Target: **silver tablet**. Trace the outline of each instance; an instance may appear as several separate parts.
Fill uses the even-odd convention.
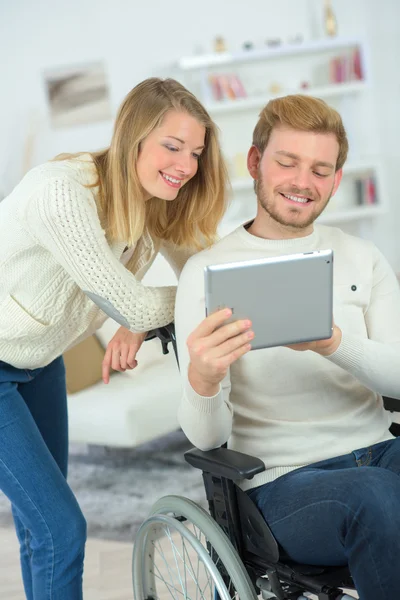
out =
[[[255,336],[252,342],[252,349],[264,348],[330,338],[333,332],[333,250],[324,250],[277,257],[205,266],[205,293],[206,315],[228,306],[233,312],[231,321],[246,318],[250,319]]]

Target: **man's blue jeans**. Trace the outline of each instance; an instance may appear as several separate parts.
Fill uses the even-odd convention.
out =
[[[400,597],[400,567],[398,558],[400,549],[400,437],[352,453],[297,469],[269,483],[250,490],[249,494],[260,510],[281,547],[292,560],[303,564],[332,566],[348,564],[361,600],[393,600]]]
[[[86,523],[75,498],[66,481],[68,453],[68,428],[64,361],[60,357],[44,368],[32,370],[17,369],[0,361],[0,488],[10,500],[18,537],[20,542],[22,573],[27,600],[82,600],[82,581],[84,550],[86,538]]]

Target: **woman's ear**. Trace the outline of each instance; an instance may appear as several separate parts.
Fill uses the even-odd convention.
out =
[[[261,154],[259,150],[256,146],[252,145],[248,151],[247,160],[247,167],[250,174],[253,179],[256,180],[258,179],[258,171],[261,158]]]

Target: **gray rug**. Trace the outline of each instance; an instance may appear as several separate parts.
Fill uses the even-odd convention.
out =
[[[201,472],[191,467],[184,461],[183,454],[191,446],[182,432],[176,432],[170,435],[135,449],[114,449],[98,447],[83,448],[71,448],[69,472],[68,481],[76,496],[88,523],[88,536],[104,539],[127,541],[132,541],[138,528],[147,515],[150,507],[161,496],[172,494],[185,496],[205,507],[206,503]],[[0,526],[12,526],[12,519],[8,500],[0,493]]]

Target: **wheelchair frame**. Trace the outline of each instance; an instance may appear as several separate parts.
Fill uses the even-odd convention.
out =
[[[197,449],[192,449],[185,453],[185,460],[194,467],[202,470],[206,493],[210,514],[235,547],[249,575],[256,590],[274,593],[275,600],[296,600],[306,592],[316,594],[319,600],[337,600],[351,597],[343,593],[343,588],[355,589],[347,567],[333,568],[297,564],[283,558],[277,543],[265,520],[249,496],[236,485],[235,481],[251,478],[265,469],[264,463],[260,459],[224,448],[204,452]]]
[[[342,592],[344,588],[355,590],[354,584],[347,567],[314,566],[297,564],[285,557],[261,513],[249,497],[235,482],[251,478],[265,470],[265,465],[260,459],[229,449],[226,446],[205,452],[195,448],[184,453],[185,460],[192,466],[201,470],[203,478],[210,515],[231,542],[244,566],[257,592],[262,594],[263,598],[279,600],[296,600],[306,598],[305,593],[315,594],[319,600],[344,600],[354,598]],[[168,353],[168,345],[171,341],[178,361],[174,323],[150,332],[148,339],[160,337],[164,354]],[[391,412],[400,412],[399,400],[384,398],[385,408]],[[393,423],[390,430],[395,436],[400,435],[400,424]],[[229,576],[222,568],[221,575],[225,581]]]

